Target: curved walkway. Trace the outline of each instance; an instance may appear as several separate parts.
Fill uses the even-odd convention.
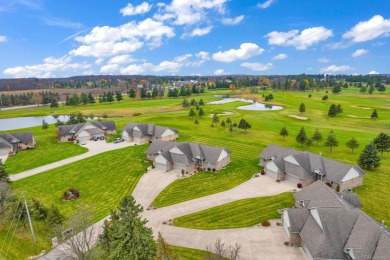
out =
[[[227,203],[241,199],[273,195],[288,191],[292,191],[295,187],[286,182],[280,183],[276,183],[270,176],[263,176],[251,179],[244,183],[230,190],[201,198],[157,209],[151,210],[147,209],[159,193],[172,182],[178,178],[179,174],[175,173],[163,173],[157,170],[152,170],[145,174],[140,180],[132,194],[138,203],[144,207],[143,217],[147,218],[149,221],[147,225],[152,228],[155,235],[160,231],[168,242],[174,245],[205,250],[208,245],[212,245],[217,239],[221,239],[225,243],[231,245],[237,243],[241,245],[241,259],[245,260],[272,259],[286,259],[284,260],[307,259],[301,248],[284,246],[284,242],[288,240],[282,226],[276,226],[275,221],[273,221],[271,226],[266,228],[257,226],[245,228],[217,230],[200,230],[176,227],[162,224],[165,221],[170,219]],[[52,251],[41,259],[66,259],[64,253],[67,247],[61,246],[59,248]],[[93,226],[97,234],[101,229],[103,220],[97,223]],[[59,258],[62,252],[63,258]]]
[[[83,154],[72,157],[59,161],[49,164],[20,173],[11,175],[10,176],[11,181],[15,181],[23,179],[43,172],[68,164],[90,157],[95,155],[109,151],[118,149],[134,145],[134,142],[123,142],[115,144],[113,143],[107,143],[104,141],[90,141],[84,146],[90,150]]]

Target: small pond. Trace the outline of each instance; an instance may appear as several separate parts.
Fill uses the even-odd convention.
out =
[[[25,117],[11,118],[1,119],[0,117],[0,130],[4,131],[5,130],[24,128],[42,125],[42,120],[45,120],[48,124],[52,124],[57,122],[57,119],[64,122],[68,120],[69,116],[59,115],[61,116],[47,116]]]
[[[237,107],[237,109],[244,110],[262,111],[273,110],[280,110],[284,107],[273,105],[269,105],[257,102],[250,99],[238,98],[233,98],[227,97],[229,98],[224,98],[220,100],[211,102],[208,104],[222,104],[240,101],[241,102],[245,102],[250,103],[252,104]]]

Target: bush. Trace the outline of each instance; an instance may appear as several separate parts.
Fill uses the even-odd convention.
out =
[[[63,195],[63,199],[68,201],[73,200],[74,200],[80,197],[80,195],[81,195],[79,190],[74,188],[69,188],[68,190],[64,191]]]
[[[272,224],[268,221],[270,220],[266,220],[262,222],[261,221],[261,225],[264,227],[272,226],[270,225]]]
[[[298,183],[297,186],[298,188],[302,188],[304,186],[300,183]]]
[[[134,115],[132,116],[139,116],[143,113],[136,112],[132,114]]]
[[[332,184],[329,182],[328,182],[325,184],[329,187],[332,187]]]
[[[152,163],[152,167],[151,165],[152,169],[155,169],[155,167]]]
[[[265,175],[265,171],[263,170],[261,170],[261,175]]]

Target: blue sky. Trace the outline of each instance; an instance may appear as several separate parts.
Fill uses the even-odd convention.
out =
[[[59,77],[96,74],[199,75],[256,74],[254,75],[317,73],[344,74],[362,74],[389,73],[390,57],[390,0],[316,0],[190,0],[148,1],[68,0],[64,1],[34,0],[0,0],[0,78],[29,77]]]

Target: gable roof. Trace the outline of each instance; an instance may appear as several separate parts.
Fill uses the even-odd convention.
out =
[[[179,132],[175,129],[157,125],[151,124],[145,124],[129,122],[123,129],[123,131],[125,131],[131,136],[133,136],[133,132],[135,127],[138,127],[141,133],[141,137],[146,136],[151,136],[156,138],[160,138],[166,130],[170,130],[174,132],[174,133],[178,133]]]
[[[350,259],[352,255],[357,259],[386,259],[390,254],[390,231],[382,226],[348,201],[347,202],[346,197],[354,197],[353,202],[357,198],[356,194],[352,196],[346,195],[350,193],[338,193],[320,181],[318,181],[306,187],[294,195],[296,200],[306,202],[303,208],[297,208],[287,209],[290,225],[289,232],[299,232],[303,242],[310,252],[314,259]]]
[[[161,154],[165,159],[171,163],[177,163],[187,165],[191,164],[196,161],[199,160],[210,163],[215,164],[219,162],[219,157],[223,151],[230,155],[231,153],[228,149],[219,147],[209,146],[199,144],[195,143],[190,143],[170,142],[158,140],[154,140],[148,148],[146,152],[149,155]]]
[[[34,141],[34,136],[32,132],[19,132],[17,133],[12,133],[12,137],[13,136],[19,140],[20,140],[21,143],[29,143]]]
[[[58,136],[60,137],[72,134],[77,134],[81,130],[88,124],[92,125],[96,127],[101,130],[105,131],[109,130],[110,131],[116,130],[116,126],[114,121],[107,121],[105,122],[91,122],[83,123],[68,125],[62,125],[58,126]]]
[[[365,173],[358,165],[351,165],[327,158],[325,158],[319,155],[308,152],[301,152],[290,148],[286,148],[271,144],[260,154],[260,158],[267,161],[273,161],[280,171],[301,179],[306,179],[312,176],[318,175],[323,176],[328,180],[337,183],[341,183],[344,178],[348,173],[352,169],[356,170],[359,175],[365,175]]]
[[[12,144],[13,143],[17,143],[21,141],[14,136],[10,134],[6,133],[0,133],[0,137],[7,142]]]

